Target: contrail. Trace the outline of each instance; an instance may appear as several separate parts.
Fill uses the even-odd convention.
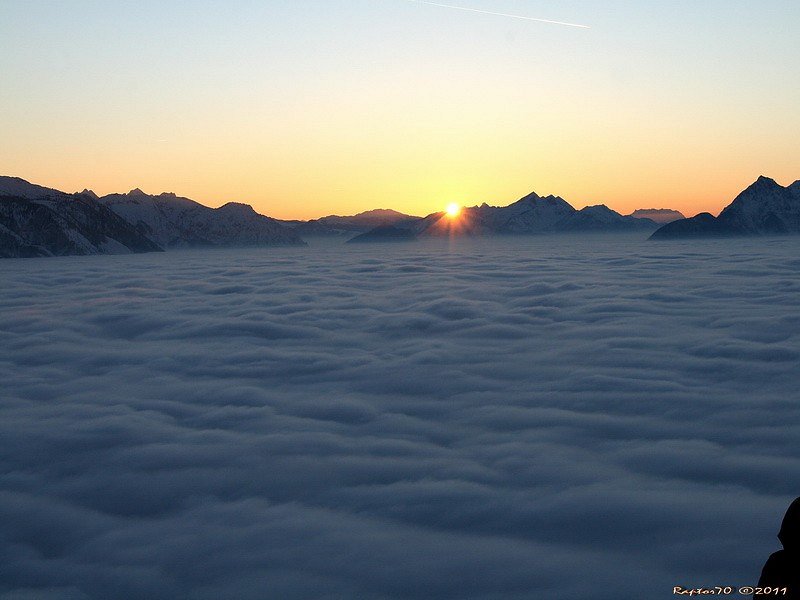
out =
[[[409,0],[407,1],[434,6],[464,11],[505,17],[537,22],[551,24],[580,28],[589,29],[590,27],[586,25],[551,20],[536,18],[520,15],[488,11],[479,9],[433,2],[426,0]]]

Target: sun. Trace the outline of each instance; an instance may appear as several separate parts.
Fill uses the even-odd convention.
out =
[[[450,218],[458,216],[461,210],[461,206],[456,203],[449,203],[446,208],[446,213]]]

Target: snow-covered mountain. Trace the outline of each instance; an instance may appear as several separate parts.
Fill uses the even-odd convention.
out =
[[[89,193],[70,194],[36,185],[19,178],[0,176],[0,257],[24,257],[41,256],[103,254],[160,251],[160,247],[130,224],[98,201]]]
[[[532,193],[509,205],[502,207],[491,206],[485,203],[479,206],[463,208],[458,216],[450,217],[444,213],[435,213],[424,218],[413,227],[422,236],[462,235],[523,234],[537,234],[541,233],[619,231],[651,229],[657,228],[657,224],[650,220],[623,216],[603,205],[587,207],[578,211],[562,198],[550,195],[544,198]]]
[[[64,192],[51,188],[44,187],[36,184],[31,183],[21,178],[8,176],[0,176],[0,194],[28,199],[37,199],[47,197],[57,197],[69,195]]]
[[[278,221],[255,212],[249,205],[233,203],[214,209],[171,193],[149,195],[137,188],[126,194],[112,194],[100,198],[88,189],[78,194],[70,194],[31,184],[19,178],[0,178],[0,194],[6,194],[0,215],[0,246],[4,255],[73,254],[143,251],[177,247],[303,245],[300,235],[350,235],[375,231],[364,239],[377,239],[459,235],[529,234],[564,232],[620,231],[658,228],[652,220],[623,216],[603,205],[592,206],[577,210],[559,196],[542,197],[532,193],[509,205],[501,207],[485,204],[462,209],[458,217],[436,212],[422,219],[387,209],[377,209],[350,216],[333,215],[310,221]]]
[[[623,231],[649,229],[654,229],[659,225],[651,219],[642,217],[624,216],[604,205],[597,205],[586,207],[574,213],[559,224],[562,231]]]
[[[644,208],[635,210],[630,216],[636,218],[646,218],[660,224],[665,224],[674,221],[686,218],[681,212],[673,209],[655,208]]]
[[[734,199],[716,218],[708,213],[702,213],[692,218],[675,221],[662,227],[652,235],[652,239],[661,239],[689,237],[783,234],[800,234],[800,180],[784,188],[772,179],[762,176]]]
[[[257,213],[247,204],[229,203],[215,209],[205,206],[187,198],[179,197],[172,193],[149,195],[136,188],[127,194],[114,194],[101,197],[100,201],[165,248],[209,246],[257,246],[280,245],[303,245],[304,243],[297,233],[276,220]]]
[[[170,193],[152,196],[136,189],[127,194],[113,194],[100,198],[90,190],[72,194],[36,185],[15,177],[0,177],[0,256],[28,256],[159,251],[164,248],[202,246],[240,246],[299,245],[305,244],[296,232],[275,220],[257,213],[249,205],[232,203],[213,209]]]

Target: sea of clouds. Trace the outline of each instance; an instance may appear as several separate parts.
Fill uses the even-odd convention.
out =
[[[79,257],[0,261],[0,594],[1,599],[106,599],[569,599],[672,598],[672,586],[753,585],[768,554],[780,547],[775,536],[783,513],[800,488],[800,238],[649,243],[640,236],[601,236],[442,241],[390,246],[348,246],[326,242],[306,248],[190,251],[148,255]]]

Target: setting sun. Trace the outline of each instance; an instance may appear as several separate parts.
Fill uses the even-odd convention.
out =
[[[453,217],[458,216],[461,210],[461,206],[455,203],[449,203],[446,209],[446,212],[449,217]]]

